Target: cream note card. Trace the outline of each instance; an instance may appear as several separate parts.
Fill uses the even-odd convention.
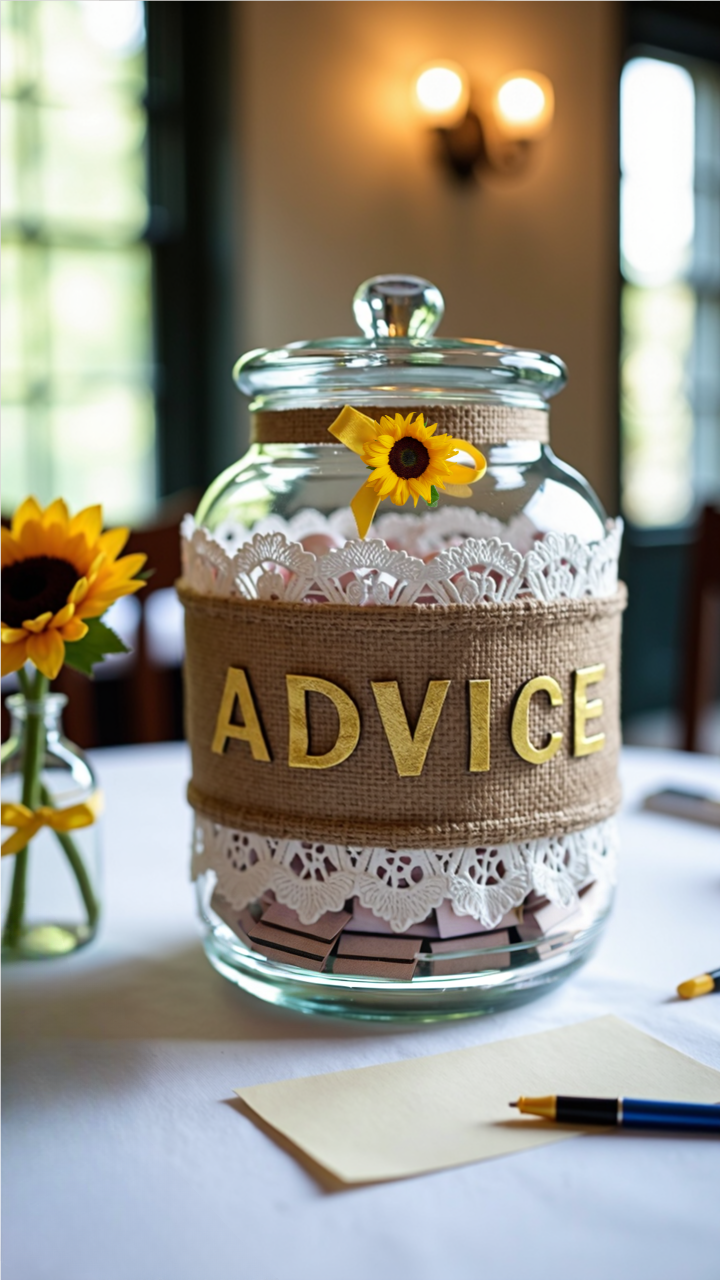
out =
[[[239,1089],[235,1091],[254,1118],[322,1178],[347,1185],[403,1178],[490,1158],[574,1137],[581,1131],[515,1116],[507,1104],[520,1095],[570,1094],[605,1097],[637,1097],[720,1103],[720,1072],[700,1064],[615,1017],[609,1016],[563,1028],[437,1055]]]

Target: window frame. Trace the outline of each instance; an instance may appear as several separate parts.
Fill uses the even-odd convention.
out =
[[[646,712],[678,707],[682,694],[681,683],[686,637],[686,603],[696,531],[692,524],[644,528],[627,523],[621,558],[621,574],[628,586],[629,602],[623,628],[623,670],[622,711],[624,720]],[[620,70],[631,57],[649,53],[681,62],[686,58],[720,64],[720,20],[706,3],[684,0],[669,3],[632,1],[622,4],[622,54]],[[617,301],[618,369],[622,336],[621,302],[623,281],[617,247]],[[618,377],[617,487],[621,494],[621,467],[622,451]]]

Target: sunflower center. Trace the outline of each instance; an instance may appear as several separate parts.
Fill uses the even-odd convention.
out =
[[[404,479],[416,478],[422,476],[428,467],[430,460],[429,451],[422,442],[412,437],[403,437],[394,444],[388,456],[388,464],[396,475]]]
[[[62,559],[46,556],[38,556],[14,563],[2,570],[2,622],[11,627],[21,627],[25,620],[31,620],[48,611],[56,613],[66,604],[68,595],[79,578],[74,566]]]

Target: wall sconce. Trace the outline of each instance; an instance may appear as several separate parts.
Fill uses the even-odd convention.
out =
[[[513,173],[523,168],[528,161],[532,144],[549,130],[553,118],[554,96],[551,82],[541,73],[526,71],[515,72],[503,77],[482,109],[473,105],[467,73],[459,64],[444,61],[428,64],[417,73],[414,85],[414,98],[416,109],[426,125],[437,131],[443,159],[455,176],[463,180],[471,179],[477,170],[488,168],[500,173]]]

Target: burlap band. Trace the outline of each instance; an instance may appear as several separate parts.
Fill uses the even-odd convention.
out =
[[[618,806],[620,616],[627,599],[624,586],[612,598],[449,606],[373,607],[295,604],[204,597],[183,583],[177,584],[186,615],[186,729],[192,752],[192,777],[187,796],[196,811],[223,825],[277,837],[390,848],[484,846],[582,829],[609,816]],[[345,762],[323,771],[288,767],[289,722],[285,676],[319,676],[340,686],[358,705],[362,729],[358,747]],[[398,680],[410,730],[415,728],[429,680],[452,679],[421,776],[399,778],[369,682]],[[228,667],[246,670],[273,761],[254,760],[247,742],[229,740],[223,755],[210,751]],[[563,744],[552,760],[537,766],[518,757],[509,739],[513,704],[523,683],[538,675],[553,675],[563,691],[563,706],[552,708],[542,693],[531,700],[530,738],[540,746],[552,730],[563,730]],[[591,693],[603,698],[603,715],[588,723],[588,733],[605,731],[604,749],[583,757],[572,756],[572,671],[605,662],[606,676]],[[491,679],[490,767],[488,772],[469,773],[468,679]],[[318,755],[331,749],[338,731],[337,711],[325,696],[309,694],[310,752]]]
[[[478,447],[512,440],[547,442],[549,438],[548,413],[542,410],[516,408],[509,406],[467,402],[459,404],[370,405],[354,402],[354,407],[377,421],[385,414],[424,414],[426,423],[437,423],[440,431],[463,438]],[[252,440],[259,443],[331,443],[327,430],[342,409],[340,405],[333,408],[308,408],[280,411],[259,411],[252,414]]]

